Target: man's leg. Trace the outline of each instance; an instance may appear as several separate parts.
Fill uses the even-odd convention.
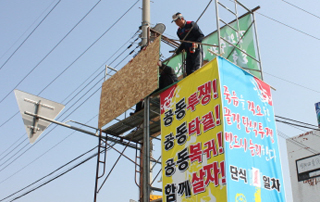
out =
[[[202,53],[202,49],[197,49],[195,53],[187,53],[186,64],[186,71],[187,75],[189,75],[198,69],[202,67],[203,59]]]

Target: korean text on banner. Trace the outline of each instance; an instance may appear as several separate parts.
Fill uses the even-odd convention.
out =
[[[222,108],[221,103],[220,89],[218,89],[219,83],[217,60],[214,60],[189,76],[160,94],[161,104],[162,165],[163,179],[163,202],[180,201],[213,201],[226,202],[226,174],[224,157]]]
[[[270,86],[226,60],[219,57],[218,60],[220,84],[223,107],[224,125],[225,159],[226,163],[227,179],[228,201],[236,201],[241,199],[244,201],[270,201],[285,202],[285,197],[278,144]]]

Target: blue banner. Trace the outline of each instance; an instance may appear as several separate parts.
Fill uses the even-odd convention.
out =
[[[228,201],[248,201],[285,202],[285,195],[281,167],[279,151],[273,107],[270,86],[228,61],[219,57],[218,62],[220,85],[222,100],[224,123],[224,136],[226,171],[227,171],[227,195]]]
[[[320,127],[320,102],[319,102],[315,104],[315,108],[317,117],[318,127]]]

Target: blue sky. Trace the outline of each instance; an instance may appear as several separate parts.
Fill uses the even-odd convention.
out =
[[[14,88],[67,105],[58,121],[74,120],[96,127],[104,65],[109,65],[118,69],[124,66],[133,56],[129,54],[138,44],[136,32],[141,24],[141,0],[120,20],[114,24],[136,1],[123,0],[113,1],[90,1],[86,0],[52,1],[29,0],[21,1],[14,0],[8,1],[0,0],[0,84],[1,88],[0,93],[0,199],[22,188],[96,146],[98,141],[96,138],[58,126],[51,125],[33,146],[29,145],[23,124],[13,92]],[[303,1],[293,0],[289,1],[275,0],[266,1],[248,0],[242,2],[249,8],[261,7],[256,13],[259,42],[265,81],[277,90],[272,92],[273,96],[275,114],[316,125],[317,122],[313,104],[320,101],[318,87],[320,83],[318,78],[319,16],[319,2],[309,0]],[[96,161],[93,159],[54,181],[21,198],[19,201],[89,201],[93,200]],[[173,0],[153,0],[151,4],[151,25],[161,22],[166,25],[165,36],[176,39],[176,25],[171,23],[171,15],[178,11],[184,14],[186,20],[196,20],[210,1]],[[129,201],[129,199],[138,199],[138,189],[134,182],[134,165],[123,157],[99,194],[99,200],[108,201]],[[205,35],[216,30],[216,24],[214,3],[213,1],[198,23]],[[288,202],[291,200],[285,141],[283,137],[279,137],[281,150],[281,156]],[[277,122],[277,129],[291,138],[308,130],[299,129]],[[114,150],[108,150],[107,172],[111,167],[118,156]],[[164,44],[161,50],[165,56],[169,56],[168,47]],[[134,159],[134,151],[128,148],[125,154]],[[292,4],[305,10],[299,9],[287,3]],[[133,42],[132,48],[125,50]],[[156,149],[155,156],[161,152]],[[121,151],[123,146],[116,146]],[[46,18],[44,17],[54,8]],[[93,7],[93,11],[86,15]],[[119,58],[112,62],[119,54]]]

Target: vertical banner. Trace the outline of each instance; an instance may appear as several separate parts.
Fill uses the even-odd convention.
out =
[[[264,201],[268,202],[272,201],[285,202],[285,195],[281,167],[279,151],[273,107],[270,86],[226,60],[219,57],[218,60],[220,84],[223,109],[224,123],[225,160],[226,164],[228,201]]]
[[[223,140],[223,126],[222,107],[219,86],[219,78],[218,74],[217,59],[209,63],[189,76],[160,94],[161,106],[161,124],[162,164],[163,202],[184,201],[195,201],[226,202],[226,173],[225,158]]]

